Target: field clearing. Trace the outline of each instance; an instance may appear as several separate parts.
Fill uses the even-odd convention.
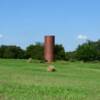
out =
[[[27,63],[26,60],[17,60],[9,59],[11,60],[5,59],[0,59],[0,100],[100,100],[100,63],[93,63],[73,62],[69,62],[59,61],[54,63],[55,66],[57,70],[56,72],[47,72],[47,68],[48,64],[40,63],[38,61],[34,61],[31,63]]]

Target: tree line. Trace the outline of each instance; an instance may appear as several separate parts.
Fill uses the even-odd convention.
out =
[[[55,60],[59,60],[74,61],[78,60],[81,61],[96,61],[94,60],[98,61],[96,60],[100,61],[100,40],[96,41],[88,41],[85,43],[81,45],[79,45],[75,51],[67,52],[65,50],[62,44],[56,44],[54,48],[55,50],[54,49],[55,53]],[[0,58],[18,59],[26,59],[31,58],[39,60],[44,60],[44,47],[42,43],[35,43],[37,44],[32,45],[34,44],[28,46],[26,49],[27,50],[25,50],[18,46],[10,45],[9,46],[5,45],[1,45],[0,48]]]
[[[66,55],[66,59],[69,60],[77,60],[86,62],[89,61],[100,61],[100,40],[96,41],[92,41],[88,40],[87,42],[83,44],[78,46],[76,50],[72,52],[67,52]]]

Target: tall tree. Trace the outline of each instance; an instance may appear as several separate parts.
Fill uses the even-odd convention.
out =
[[[26,57],[29,58],[30,57],[34,59],[43,60],[44,59],[44,55],[43,57],[44,53],[43,55],[44,51],[43,44],[39,43],[34,44],[36,45],[31,45],[27,47],[26,52]]]
[[[56,44],[55,47],[55,59],[58,60],[65,60],[65,51],[63,45],[59,44]]]
[[[98,60],[97,57],[99,56],[97,51],[98,51],[97,49],[98,45],[97,48],[95,42],[89,41],[88,42],[83,44],[84,45],[78,46],[78,47],[76,51],[76,56],[78,60],[89,61]],[[99,51],[99,52],[100,52],[100,51]]]

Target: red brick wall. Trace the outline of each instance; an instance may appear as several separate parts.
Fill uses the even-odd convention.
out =
[[[44,57],[46,61],[51,62],[54,60],[54,48],[55,40],[55,36],[45,36],[44,50]]]

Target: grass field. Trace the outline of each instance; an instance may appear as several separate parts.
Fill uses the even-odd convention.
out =
[[[33,63],[28,63],[24,60],[10,60],[0,59],[0,100],[100,100],[100,63],[91,63],[73,62],[64,62],[58,61],[60,62],[55,62],[54,64],[57,70],[56,72],[51,72],[51,73],[46,70],[48,65],[46,64],[40,63],[37,61],[33,61]]]

